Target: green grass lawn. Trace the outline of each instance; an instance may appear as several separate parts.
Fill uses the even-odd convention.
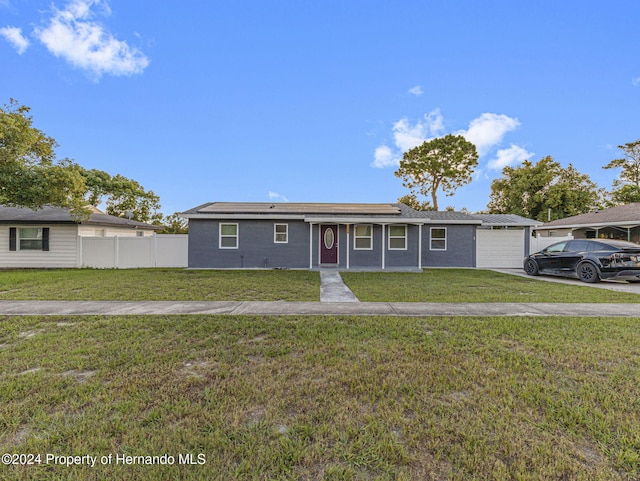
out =
[[[12,270],[0,272],[0,299],[79,300],[195,300],[209,301],[244,300],[269,301],[283,300],[290,301],[319,301],[319,273],[306,271],[268,271],[264,270],[246,271],[223,271],[168,269],[142,269],[112,270],[70,269],[66,270]]]
[[[378,318],[316,317],[284,318],[215,316],[88,318],[5,317],[0,332],[0,452],[59,456],[112,456],[112,463],[94,467],[50,465],[0,466],[1,480],[92,480],[115,479],[140,480],[418,480],[439,479],[466,480],[632,480],[640,478],[640,319],[514,318]],[[162,456],[173,455],[175,465],[115,465],[116,456]],[[204,465],[178,464],[183,454],[191,454]]]
[[[505,274],[487,270],[467,269],[426,269],[420,273],[394,272],[347,272],[341,273],[343,280],[361,301],[408,302],[544,302],[593,303],[640,302],[640,295],[617,292],[585,286],[574,286]]]
[[[37,300],[116,300],[275,301],[319,301],[320,282],[318,272],[300,271],[246,270],[242,271],[165,269],[145,269],[113,270],[72,269],[68,270],[17,270],[0,271],[0,299]],[[379,272],[342,272],[343,279],[361,301],[408,302],[619,302],[640,302],[640,295],[615,292],[591,287],[559,284],[483,270],[467,269],[427,269],[421,273]]]

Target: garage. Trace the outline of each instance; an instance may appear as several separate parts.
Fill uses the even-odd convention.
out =
[[[476,266],[483,268],[505,268],[522,267],[523,258],[525,257],[524,234],[524,229],[502,230],[504,229],[482,229],[478,228],[476,232],[476,243],[477,259]]]
[[[488,214],[477,214],[473,216],[479,218],[483,221],[483,225],[476,229],[476,268],[521,268],[523,259],[528,253],[531,228],[542,223],[516,215]]]

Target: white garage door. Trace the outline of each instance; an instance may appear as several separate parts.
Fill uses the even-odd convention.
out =
[[[500,230],[476,229],[476,263],[477,267],[490,268],[521,268],[523,263],[524,253],[524,229],[504,230]]]

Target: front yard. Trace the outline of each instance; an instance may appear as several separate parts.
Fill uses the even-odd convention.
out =
[[[470,269],[425,269],[421,273],[398,272],[345,272],[341,274],[344,281],[361,301],[396,302],[520,302],[583,303],[640,303],[640,295],[593,288],[585,285],[568,285],[500,273],[488,270]]]
[[[320,301],[320,281],[318,272],[300,271],[266,271],[262,270],[222,271],[171,269],[83,270],[34,270],[0,271],[0,299],[34,300],[128,300],[223,301]],[[426,269],[421,273],[377,272],[343,272],[341,277],[361,301],[408,302],[587,302],[591,303],[640,302],[640,295],[603,290],[590,287],[559,284],[483,270],[467,269]]]
[[[430,479],[477,480],[632,480],[640,478],[640,319],[514,318],[379,318],[317,317],[283,318],[213,316],[133,317],[3,318],[0,334],[0,453],[41,455],[40,464],[25,466],[0,465],[1,480],[67,479],[190,480],[426,480]],[[57,464],[45,456],[96,456],[97,466]],[[135,464],[116,463],[125,456],[143,457]]]

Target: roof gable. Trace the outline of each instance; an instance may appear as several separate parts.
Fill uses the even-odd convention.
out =
[[[153,230],[160,230],[161,227],[124,218],[109,215],[101,212],[95,209],[88,220],[81,222],[75,221],[68,210],[62,208],[50,206],[43,206],[43,208],[36,210],[20,207],[11,207],[0,205],[0,223],[7,224],[11,223],[20,224],[45,224],[49,223],[64,224],[100,225],[121,227],[134,229]]]
[[[596,211],[556,220],[544,224],[543,228],[599,225],[617,223],[635,223],[640,224],[640,203],[632,203]]]

